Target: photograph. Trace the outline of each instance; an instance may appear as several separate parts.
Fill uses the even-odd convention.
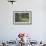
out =
[[[13,14],[13,24],[32,24],[32,12],[30,11],[14,11]]]

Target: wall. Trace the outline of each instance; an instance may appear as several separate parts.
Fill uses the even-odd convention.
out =
[[[45,33],[46,31],[45,32],[46,28],[43,27],[46,27],[45,23],[46,24],[45,20],[46,18],[46,17],[43,13],[44,11],[42,9],[43,5],[42,7],[43,1],[41,0],[17,0],[13,5],[9,2],[6,0],[0,0],[0,40],[12,40],[10,39],[15,40],[15,38],[16,38],[18,33],[21,32],[25,32],[31,35],[30,37],[34,40],[40,41],[41,40],[45,40],[46,38],[44,38],[45,36],[43,35],[46,35]],[[23,11],[27,10],[26,11],[32,10],[32,25],[14,25],[13,22],[13,11],[20,11],[18,10]]]

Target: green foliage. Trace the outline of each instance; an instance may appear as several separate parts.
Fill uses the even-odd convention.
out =
[[[25,22],[29,21],[29,13],[16,13],[15,16],[15,21],[18,22]]]

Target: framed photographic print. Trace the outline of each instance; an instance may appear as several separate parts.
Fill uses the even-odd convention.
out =
[[[32,12],[30,11],[13,11],[13,24],[18,24],[16,25],[23,24],[21,25],[26,24],[24,25],[28,24],[32,24]]]

